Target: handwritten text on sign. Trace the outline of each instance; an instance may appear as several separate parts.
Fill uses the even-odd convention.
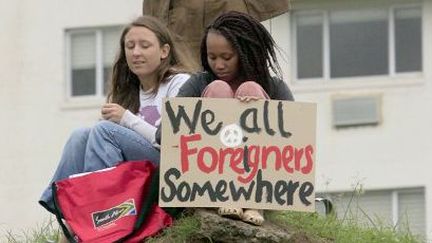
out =
[[[314,190],[316,104],[284,101],[265,100],[243,103],[235,99],[170,98],[164,101],[162,119],[162,134],[160,180],[160,207],[210,207],[231,206],[250,208],[314,211]]]

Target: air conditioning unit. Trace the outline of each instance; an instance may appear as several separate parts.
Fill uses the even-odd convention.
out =
[[[333,97],[332,101],[333,119],[333,126],[338,128],[345,127],[353,126],[372,125],[378,125],[381,121],[381,95],[363,95],[361,96],[341,96]]]

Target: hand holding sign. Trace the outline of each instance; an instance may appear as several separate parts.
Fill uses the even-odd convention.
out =
[[[240,97],[236,97],[242,102],[243,102],[247,103],[252,101],[256,101],[261,99],[260,97],[252,96],[238,96]]]

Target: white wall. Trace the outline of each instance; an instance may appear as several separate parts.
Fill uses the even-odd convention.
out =
[[[421,75],[413,75],[402,77],[383,77],[333,80],[325,84],[321,81],[306,83],[295,82],[291,76],[292,72],[291,61],[293,57],[287,56],[283,68],[297,101],[317,102],[318,111],[317,122],[316,186],[317,191],[353,191],[353,186],[360,182],[366,190],[381,189],[390,189],[414,187],[426,187],[426,217],[428,238],[432,239],[432,182],[431,178],[432,164],[432,114],[430,110],[432,106],[432,45],[432,1],[428,0],[424,2],[423,13],[423,71]],[[380,94],[382,98],[382,124],[375,126],[350,128],[338,130],[332,127],[332,111],[331,105],[332,97],[336,95],[357,95],[360,94]],[[289,30],[290,22],[289,13],[272,20],[273,35],[285,53],[290,54],[292,46]],[[299,1],[300,7],[302,3],[308,1]]]
[[[63,145],[72,130],[81,126],[93,124],[98,118],[100,100],[84,108],[65,99],[65,29],[72,28],[126,24],[141,13],[142,0],[62,0],[16,0],[0,2],[0,50],[2,54],[0,61],[0,101],[3,106],[0,123],[0,204],[4,210],[0,219],[0,229],[20,230],[26,228],[33,228],[49,216],[37,203],[40,194],[48,182],[58,162]],[[432,166],[432,145],[430,138],[432,127],[432,114],[429,110],[432,105],[432,30],[432,1],[428,0],[424,4],[423,41],[424,60],[422,76],[396,79],[366,79],[360,84],[354,80],[340,80],[329,87],[324,85],[289,83],[297,100],[318,103],[316,186],[318,191],[336,191],[351,190],[354,183],[361,182],[366,189],[386,189],[419,186],[426,186],[427,232],[432,239],[432,181],[429,176]],[[382,94],[383,123],[376,127],[365,127],[337,130],[331,126],[331,96],[339,94],[361,94],[365,93]],[[290,53],[289,15],[282,15],[270,23],[275,37],[285,52]],[[291,80],[290,56],[285,56],[286,62],[283,67],[287,80]]]
[[[65,1],[49,0],[34,1],[30,0],[0,1],[0,48],[2,55],[0,59],[0,100],[3,107],[0,122],[0,149],[0,204],[3,210],[0,220],[0,236],[6,230],[18,231],[27,228],[34,229],[36,225],[49,217],[48,213],[37,204],[40,194],[49,181],[57,164],[63,145],[73,128],[93,124],[99,118],[99,105],[88,106],[84,109],[79,109],[66,100],[65,89],[65,29],[69,28],[120,25],[124,25],[142,13],[142,0],[92,0],[69,0]],[[104,101],[100,100],[97,105]]]

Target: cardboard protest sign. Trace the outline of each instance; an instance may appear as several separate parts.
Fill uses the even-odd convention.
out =
[[[236,99],[186,98],[171,98],[164,100],[162,112],[162,132],[159,205],[163,207],[211,207],[232,206],[244,208],[315,211],[315,192],[314,188],[315,176],[316,104],[273,100],[262,100],[245,103]]]

